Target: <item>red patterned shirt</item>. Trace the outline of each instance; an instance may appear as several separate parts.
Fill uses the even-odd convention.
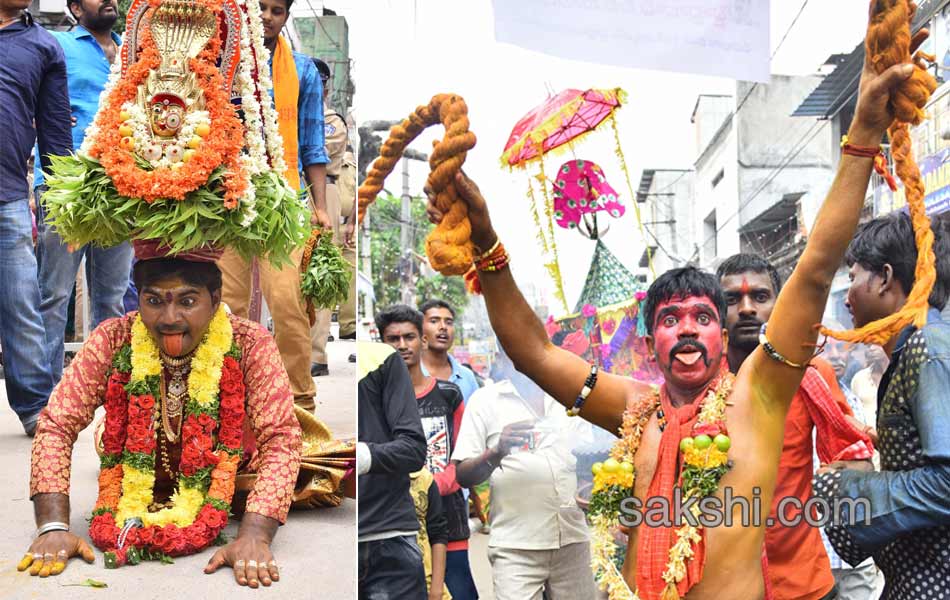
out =
[[[235,342],[242,352],[240,363],[246,388],[246,421],[256,440],[256,453],[250,465],[259,476],[247,499],[246,510],[284,522],[288,513],[299,468],[301,452],[301,430],[294,414],[293,399],[288,378],[276,345],[269,333],[259,324],[230,315]],[[104,401],[107,379],[114,354],[131,339],[131,326],[137,313],[133,312],[121,317],[108,320],[97,327],[66,370],[39,419],[32,448],[30,494],[47,493],[69,493],[72,448],[78,434],[92,422],[96,410]]]

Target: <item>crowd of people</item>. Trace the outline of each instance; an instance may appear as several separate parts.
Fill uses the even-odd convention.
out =
[[[488,556],[497,599],[595,598],[595,577],[614,594],[621,586],[643,598],[895,599],[946,597],[950,572],[947,547],[950,482],[946,439],[950,418],[943,396],[950,379],[947,345],[950,328],[941,316],[950,294],[950,218],[933,216],[934,258],[920,257],[936,271],[925,322],[885,330],[881,344],[864,346],[817,336],[834,275],[846,263],[851,282],[846,299],[856,330],[900,312],[907,305],[920,270],[913,219],[901,211],[859,224],[875,148],[894,117],[891,97],[913,70],[896,66],[878,75],[866,68],[848,143],[867,152],[846,151],[795,272],[783,283],[775,267],[757,255],[740,254],[721,260],[715,275],[690,265],[657,276],[639,307],[645,324],[647,348],[665,380],[658,390],[623,373],[608,373],[550,342],[544,328],[507,269],[508,258],[478,187],[462,173],[454,182],[469,216],[479,281],[500,352],[489,384],[470,394],[464,392],[465,375],[443,357],[452,331],[437,326],[454,313],[437,302],[387,308],[375,316],[382,345],[360,348],[358,472],[360,476],[359,597],[474,598],[467,560],[447,558],[471,532],[461,490],[490,481]],[[601,540],[578,506],[576,460],[560,441],[582,438],[581,419],[620,436],[610,473],[628,464],[634,499],[647,520],[622,529],[626,548],[617,579],[597,554],[614,539]],[[760,497],[770,518],[748,523],[740,519],[693,530],[677,522],[650,523],[649,512],[671,513],[677,489],[688,484],[702,496]],[[433,473],[423,510],[413,511],[411,490],[420,467]],[[722,462],[696,465],[697,450],[713,447]],[[443,214],[430,197],[428,216],[437,224]],[[830,514],[820,514],[809,501],[821,498]],[[869,500],[869,507],[841,500]]]
[[[238,536],[211,557],[206,573],[228,564],[239,585],[266,586],[279,579],[278,565],[269,547],[295,496],[301,464],[301,422],[326,431],[312,416],[316,391],[313,376],[328,374],[326,351],[332,311],[325,309],[311,327],[301,289],[302,245],[290,252],[291,262],[275,268],[264,256],[256,257],[260,286],[273,319],[273,335],[248,318],[252,294],[252,261],[231,249],[205,245],[174,252],[166,239],[133,240],[106,248],[74,244],[48,222],[47,199],[51,158],[78,154],[104,104],[111,71],[117,77],[123,39],[114,30],[120,7],[114,0],[68,0],[66,7],[74,25],[67,31],[47,31],[29,14],[29,0],[0,0],[0,195],[0,345],[7,399],[33,443],[30,491],[38,530],[19,568],[43,577],[61,573],[74,555],[91,562],[94,554],[85,540],[70,531],[69,487],[72,448],[80,431],[92,422],[97,407],[106,406],[95,438],[101,459],[100,494],[90,526],[91,540],[107,553],[107,566],[191,553],[209,545],[228,521],[229,511],[243,514]],[[309,213],[312,228],[328,228],[355,268],[355,170],[345,119],[328,106],[331,69],[324,61],[293,50],[283,32],[293,0],[264,0],[245,12],[260,21],[235,32],[250,45],[262,42],[261,67],[269,67],[283,157],[274,163],[290,165],[283,175]],[[191,104],[178,95],[193,79],[194,62],[149,77],[170,83],[165,92],[147,98],[153,136],[180,130],[180,110]],[[92,332],[64,373],[64,343],[69,305],[83,261]],[[347,300],[340,309],[340,338],[355,339],[355,279]],[[142,28],[123,38],[142,40],[144,27],[164,26],[160,17],[127,25]],[[321,487],[328,506],[343,500],[338,485]],[[135,496],[136,482],[154,482],[154,494]],[[266,132],[252,130],[248,137],[263,145]],[[183,34],[167,43],[184,44],[191,38]],[[162,46],[162,51],[189,52],[193,49]],[[346,448],[336,460],[346,471]],[[172,27],[192,28],[194,22],[172,23]],[[28,164],[36,164],[31,188]],[[237,472],[250,478],[236,486]],[[262,41],[248,31],[263,30]],[[259,78],[257,66],[246,77]]]

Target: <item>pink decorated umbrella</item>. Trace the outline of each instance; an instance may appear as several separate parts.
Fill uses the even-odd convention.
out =
[[[633,195],[630,177],[620,143],[620,137],[615,118],[615,112],[626,100],[626,93],[618,87],[610,89],[565,90],[532,109],[515,124],[501,156],[501,163],[509,169],[519,168],[526,169],[529,164],[537,163],[539,174],[531,176],[540,184],[543,203],[537,201],[532,183],[529,178],[528,195],[537,230],[537,237],[546,260],[545,265],[556,287],[555,292],[566,313],[569,307],[565,297],[554,232],[555,212],[554,202],[548,190],[543,161],[548,153],[572,149],[574,143],[606,122],[610,124],[616,146],[616,151],[631,199]],[[585,213],[577,220],[558,218],[562,227],[580,223],[580,218],[588,225],[587,237],[598,238],[596,219],[592,219],[593,213]],[[637,220],[645,240],[638,206],[633,204]],[[616,205],[607,209],[614,217],[623,213]],[[560,209],[562,217],[567,212]]]
[[[530,111],[516,123],[509,137],[502,156],[503,163],[510,167],[522,166],[548,152],[571,142],[592,131],[619,108],[625,99],[625,93],[618,88],[612,89],[591,89],[585,90],[567,89],[552,97]]]

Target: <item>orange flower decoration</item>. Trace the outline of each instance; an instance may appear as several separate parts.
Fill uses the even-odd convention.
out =
[[[101,469],[98,480],[99,486],[99,493],[95,509],[104,508],[115,508],[120,500],[122,489],[123,468],[121,463],[113,467],[105,469]]]
[[[239,461],[241,457],[238,455],[231,455],[222,450],[216,453],[220,458],[220,460],[211,473],[211,484],[208,492],[207,497],[229,502],[233,496],[235,485],[235,478]]]
[[[165,198],[183,200],[187,194],[206,184],[211,173],[220,166],[226,167],[224,205],[233,210],[247,189],[248,179],[239,157],[243,144],[242,125],[224,89],[223,79],[216,65],[221,49],[221,35],[214,35],[199,55],[188,63],[204,95],[205,106],[211,121],[210,133],[202,142],[200,152],[176,169],[162,167],[151,170],[140,169],[132,151],[122,148],[119,128],[122,123],[120,112],[124,104],[135,100],[138,86],[144,82],[150,70],[157,68],[160,63],[159,54],[148,27],[141,27],[141,46],[138,58],[112,90],[103,109],[98,112],[96,119],[98,134],[90,150],[91,157],[98,158],[120,194],[132,198],[140,198],[149,203]],[[210,0],[203,0],[202,3],[216,15],[220,23],[221,5]],[[161,4],[161,0],[151,0],[152,11]]]

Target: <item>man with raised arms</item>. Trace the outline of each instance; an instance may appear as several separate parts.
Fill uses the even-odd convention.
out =
[[[700,406],[710,394],[729,392],[721,383],[729,379],[726,356],[725,303],[716,277],[691,267],[672,270],[655,280],[642,307],[648,332],[647,343],[666,380],[657,397],[650,386],[625,377],[599,372],[579,357],[553,345],[506,267],[507,257],[492,226],[485,201],[473,181],[459,173],[456,182],[461,200],[467,202],[482,289],[495,334],[517,367],[566,407],[580,409],[580,416],[610,431],[620,431],[625,410],[637,411],[643,419],[633,463],[635,475],[634,494],[637,499],[671,497],[681,469],[681,438],[689,436]],[[721,432],[728,426],[730,466],[710,495],[720,497],[728,487],[734,497],[761,498],[763,507],[771,504],[782,447],[785,416],[818,340],[815,325],[820,321],[832,280],[858,223],[872,167],[873,158],[842,155],[836,177],[796,269],[777,299],[765,344],[754,350],[736,374],[722,414]],[[691,600],[727,598],[758,599],[766,596],[762,564],[765,523],[745,528],[737,505],[732,525],[704,529],[689,546],[685,566],[672,576],[675,598],[687,596]],[[680,523],[672,527],[639,526],[631,529],[623,573],[626,584],[644,600],[670,597],[666,573]],[[854,146],[877,147],[893,117],[889,107],[889,96],[912,72],[911,64],[895,66],[878,75],[865,64],[855,116],[848,137]],[[430,199],[428,213],[434,223],[443,216]],[[925,35],[915,37],[912,52]]]

